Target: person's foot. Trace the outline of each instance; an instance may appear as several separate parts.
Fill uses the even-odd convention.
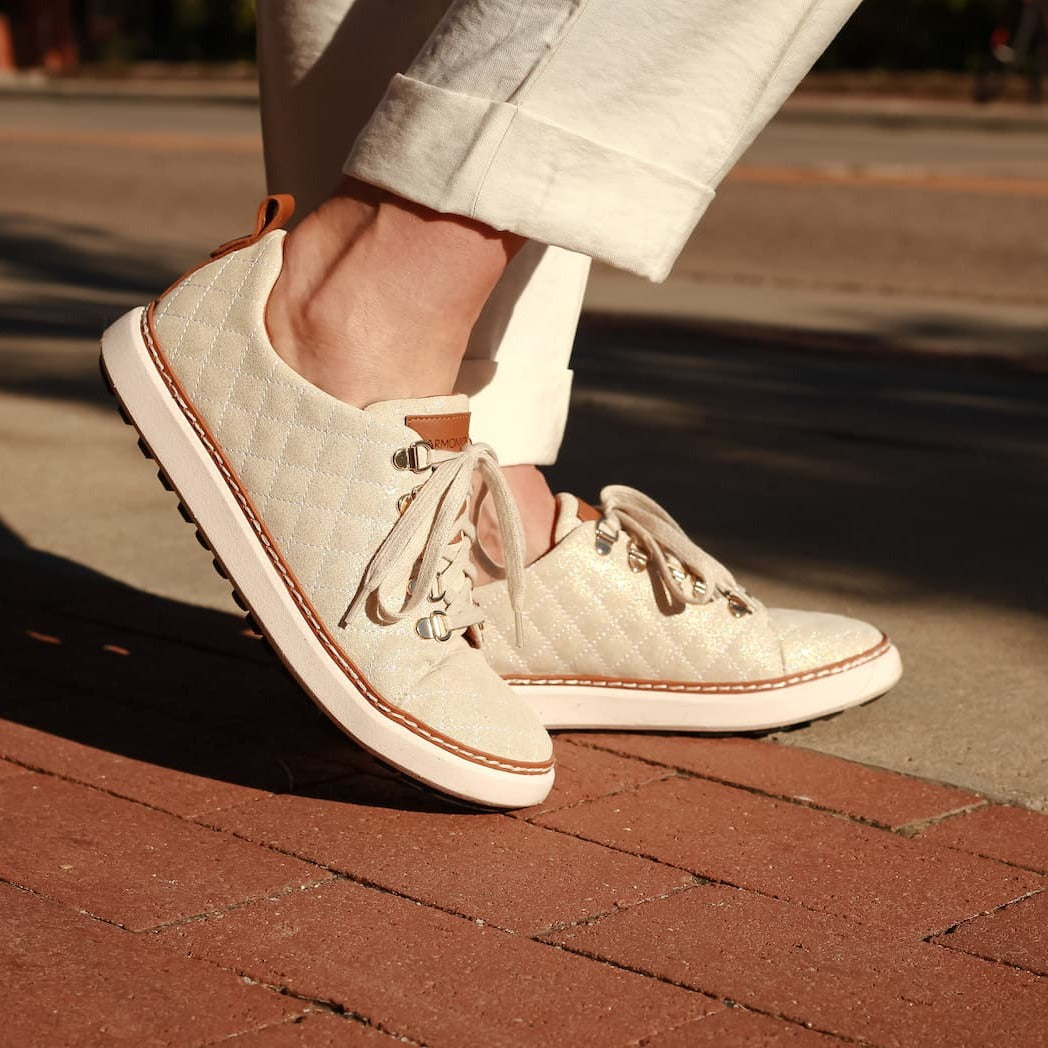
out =
[[[596,510],[570,495],[559,494],[553,548],[525,569],[524,646],[516,648],[505,582],[497,581],[477,588],[476,597],[485,612],[484,651],[491,665],[532,705],[547,727],[724,732],[769,729],[824,716],[875,698],[894,686],[901,674],[900,654],[881,631],[860,621],[836,615],[767,608],[740,587],[724,567],[692,543],[666,513],[649,498],[627,487],[608,487],[602,493],[602,510]]]
[[[466,510],[474,470],[498,490],[512,552],[520,559],[522,540],[491,449],[469,443],[467,398],[451,396],[390,400],[359,408],[336,399],[305,380],[274,352],[265,323],[266,303],[283,265],[281,222],[289,202],[270,197],[260,210],[255,234],[217,250],[214,260],[187,274],[147,309],[135,309],[105,331],[102,346],[102,371],[160,470],[255,621],[298,681],[335,723],[367,749],[423,783],[474,802],[507,808],[538,803],[553,785],[551,740],[529,707],[488,667],[476,643],[482,617],[472,598],[473,569],[468,556],[474,532]]]

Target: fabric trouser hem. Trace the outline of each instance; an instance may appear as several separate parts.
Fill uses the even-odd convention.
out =
[[[611,148],[549,122],[519,106],[450,91],[398,74],[343,164],[344,173],[442,213],[458,214],[530,239],[576,251],[656,281],[664,279],[714,194],[712,189],[658,165]]]
[[[454,392],[469,395],[471,417],[470,432],[475,441],[491,444],[502,466],[522,465],[551,465],[556,462],[567,420],[573,374],[569,369],[544,372],[533,367],[513,368],[492,361],[465,359],[461,365]],[[512,389],[512,397],[507,397],[506,391]]]

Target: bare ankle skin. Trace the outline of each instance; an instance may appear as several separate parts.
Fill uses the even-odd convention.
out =
[[[555,499],[542,472],[535,465],[515,465],[502,468],[503,475],[517,505],[523,526],[525,542],[525,564],[532,563],[552,548],[556,511]],[[501,548],[495,515],[490,503],[484,502],[477,507],[476,522],[478,538],[483,548],[497,563],[501,562]],[[477,561],[477,584],[482,585],[492,580],[493,576],[486,570],[482,561]]]
[[[451,394],[471,330],[493,288],[524,240],[465,218],[433,212],[369,185],[345,178],[337,193],[304,219],[285,239],[284,266],[267,304],[266,323],[276,352],[299,374],[334,397],[360,408],[379,401]],[[543,474],[533,465],[515,465],[502,470],[522,516],[527,564],[551,549],[556,505]],[[502,555],[493,509],[487,503],[478,507],[477,533],[495,561]],[[481,566],[478,584],[492,580]]]
[[[360,408],[383,400],[450,394],[474,323],[509,260],[524,242],[520,238],[458,216],[435,213],[377,188],[346,178],[337,193],[307,217],[285,238],[285,264],[271,295],[266,312],[267,326],[276,352],[303,377],[335,397]]]

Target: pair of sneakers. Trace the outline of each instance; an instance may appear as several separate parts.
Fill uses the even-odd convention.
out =
[[[260,207],[254,234],[225,245],[146,308],[134,309],[104,332],[102,371],[167,484],[173,488],[239,600],[308,695],[359,745],[421,782],[474,803],[512,808],[541,802],[555,779],[549,727],[730,731],[761,729],[807,720],[865,701],[887,690],[902,672],[897,651],[879,630],[844,617],[767,609],[738,585],[727,570],[693,543],[657,504],[630,488],[605,488],[600,510],[561,494],[553,549],[525,570],[518,517],[490,447],[469,442],[468,401],[459,395],[377,403],[361,410],[334,399],[299,376],[276,354],[265,330],[265,306],[283,264],[283,223],[290,214],[291,198],[270,196]],[[506,558],[506,579],[475,588],[471,553],[475,535],[469,504],[477,471],[496,503]]]

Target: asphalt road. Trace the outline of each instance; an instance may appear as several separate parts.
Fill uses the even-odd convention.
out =
[[[908,666],[903,685],[877,704],[790,734],[787,741],[963,785],[1048,810],[1048,560],[1043,539],[1048,514],[1048,380],[1038,371],[1014,373],[1008,342],[1033,364],[1048,354],[1048,138],[1018,132],[891,130],[837,125],[772,125],[723,188],[682,258],[670,290],[601,271],[595,275],[591,305],[628,304],[644,322],[591,317],[581,331],[572,422],[556,481],[593,498],[600,482],[634,482],[655,494],[756,592],[770,601],[860,614],[880,622],[899,642]],[[230,608],[228,597],[103,398],[95,373],[95,341],[105,323],[152,295],[209,248],[246,230],[263,187],[256,114],[247,106],[0,99],[0,521],[0,555],[40,573],[39,600],[72,602],[69,612],[98,620],[121,615],[105,588],[64,587],[65,574],[86,567],[183,607]],[[905,315],[910,336],[932,337],[947,360],[826,349],[810,332],[817,311],[880,337]],[[1001,350],[1003,365],[979,369],[957,359],[979,322],[986,351]],[[726,309],[734,319],[760,318],[767,336],[755,343],[721,324]],[[32,628],[32,600],[5,606],[5,627]],[[689,322],[681,328],[658,322],[667,310]]]
[[[1048,135],[1034,133],[826,126],[773,122],[728,179],[678,265],[677,275],[787,287],[923,295],[1040,305],[1048,303]],[[251,106],[24,100],[0,97],[0,143],[3,147],[4,212],[33,217],[42,229],[81,222],[96,208],[109,234],[127,236],[164,214],[163,248],[184,244],[189,251],[214,232],[216,216],[228,215],[226,229],[238,229],[247,202],[262,189],[257,114]]]

